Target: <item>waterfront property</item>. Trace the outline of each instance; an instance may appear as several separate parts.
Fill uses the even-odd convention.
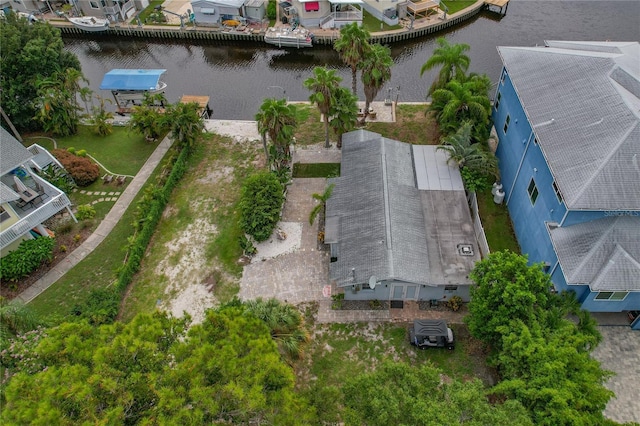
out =
[[[329,271],[330,278],[338,287],[344,289],[346,300],[388,300],[392,301],[421,300],[445,301],[456,295],[468,302],[471,283],[468,276],[480,256],[463,184],[458,168],[448,164],[446,154],[433,146],[408,144],[385,138],[378,134],[363,129],[343,135],[341,177],[328,180],[335,186],[326,206],[325,241],[330,246],[331,260]]]
[[[73,6],[75,14],[79,16],[87,16],[99,18],[105,18],[113,22],[123,22],[134,17],[137,11],[143,11],[149,4],[149,0],[92,0],[90,1],[76,1],[70,2]]]
[[[265,15],[265,5],[263,0],[199,0],[191,2],[195,21],[198,26],[218,26],[222,25],[224,21],[251,19],[255,21],[261,21]]]
[[[593,312],[618,312],[640,309],[640,112],[640,44],[636,42],[584,42],[548,41],[544,47],[498,47],[504,65],[497,90],[492,114],[499,139],[497,152],[505,198],[522,252],[528,255],[531,263],[543,262],[557,291],[574,291],[583,308]],[[632,327],[640,329],[640,321],[636,320]]]
[[[46,220],[65,209],[73,216],[70,209],[71,204],[66,194],[36,174],[33,170],[40,170],[51,164],[61,167],[53,157],[45,150],[38,146],[33,146],[28,149],[23,146],[8,131],[0,127],[0,187],[0,250],[2,256],[17,248],[23,240],[31,239],[38,235],[49,236],[49,231],[41,224]]]

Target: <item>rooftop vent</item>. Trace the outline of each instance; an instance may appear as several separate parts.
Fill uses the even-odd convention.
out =
[[[473,246],[470,244],[458,244],[457,246],[458,254],[464,256],[473,256],[474,254]]]

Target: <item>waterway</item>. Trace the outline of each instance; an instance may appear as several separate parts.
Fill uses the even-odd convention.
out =
[[[91,89],[105,97],[111,97],[109,92],[99,90],[100,83],[105,73],[114,68],[162,68],[168,70],[163,78],[168,84],[166,92],[169,102],[175,102],[184,94],[210,96],[215,119],[252,119],[265,97],[285,97],[293,101],[307,100],[309,93],[303,86],[304,80],[310,77],[314,66],[325,66],[336,71],[343,79],[343,86],[351,87],[351,74],[331,48],[317,46],[310,49],[280,49],[264,44],[227,43],[223,44],[133,39],[78,38],[64,37],[66,48],[79,57],[84,75],[89,79]],[[496,45],[530,46],[541,45],[546,40],[640,41],[640,1],[585,0],[581,1],[543,1],[511,0],[507,14],[501,19],[495,14],[485,12],[455,28],[438,34],[391,46],[394,63],[391,80],[379,94],[379,100],[389,96],[402,102],[417,102],[425,100],[425,93],[437,72],[432,71],[420,76],[420,69],[433,52],[436,36],[446,36],[451,43],[466,43],[470,45],[471,72],[486,73],[494,81],[498,80],[501,64]],[[365,99],[361,91],[359,99]]]

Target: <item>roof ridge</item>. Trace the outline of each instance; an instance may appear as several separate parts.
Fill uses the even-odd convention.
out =
[[[582,261],[575,267],[571,277],[567,277],[567,282],[575,282],[575,276],[582,270],[585,265],[591,261],[591,258],[596,250],[600,247],[602,242],[609,234],[615,226],[619,221],[619,217],[615,217],[605,229],[597,240],[592,244],[591,248],[583,257]]]
[[[573,204],[579,200],[584,194],[596,177],[600,176],[602,172],[610,162],[613,156],[617,153],[620,148],[628,139],[631,133],[639,126],[640,126],[640,122],[636,120],[633,124],[625,133],[620,139],[613,149],[611,149],[607,155],[596,169],[591,175],[583,184],[579,191],[572,197],[571,204]]]
[[[616,265],[616,262],[612,260],[621,256],[625,256],[623,257],[632,264],[640,271],[640,263],[634,259],[628,251],[618,243],[616,243],[614,248],[612,251],[610,256],[606,259],[605,264],[591,282],[589,288],[598,290],[598,284],[603,281],[605,277],[607,272]]]

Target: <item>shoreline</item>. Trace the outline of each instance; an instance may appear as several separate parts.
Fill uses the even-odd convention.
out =
[[[264,43],[264,37],[267,27],[250,28],[240,31],[233,29],[228,29],[209,27],[187,27],[160,25],[139,25],[126,22],[112,25],[104,32],[87,32],[75,27],[69,22],[55,18],[44,21],[59,29],[63,35],[91,35],[98,38],[120,36],[145,38],[178,39],[249,42]],[[488,7],[489,3],[484,0],[477,0],[474,4],[443,19],[440,15],[415,20],[412,27],[405,27],[394,30],[371,32],[371,42],[384,44],[395,43],[413,39],[435,33],[459,24],[472,18]],[[333,45],[334,41],[340,37],[339,29],[308,29],[314,34],[314,45]]]

